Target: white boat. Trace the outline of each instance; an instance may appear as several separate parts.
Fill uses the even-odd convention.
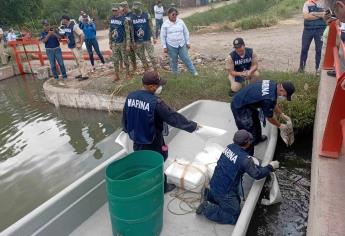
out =
[[[105,185],[105,168],[109,164],[126,156],[127,151],[123,148],[112,157],[47,201],[2,232],[1,236],[9,235],[22,236],[28,235],[57,236],[68,235],[77,236],[98,235],[105,236],[112,235],[111,226],[107,203]],[[236,225],[222,225],[209,221],[205,217],[194,214],[179,215],[171,214],[167,208],[167,202],[172,199],[169,194],[165,194],[165,204],[164,208],[162,236],[191,235],[205,236],[216,235],[231,235],[238,236],[245,235],[265,180],[254,181],[248,176],[244,176],[244,190],[246,197],[242,210]],[[205,100],[199,100],[178,111],[189,118],[201,124],[226,130],[227,134],[213,138],[212,142],[225,146],[232,143],[232,137],[237,129],[231,111],[229,103]],[[175,158],[181,158],[192,161],[197,153],[204,148],[205,143],[198,135],[171,128],[166,140],[169,146],[169,157],[164,167]],[[263,166],[273,159],[277,138],[277,128],[268,123],[262,132],[269,138],[255,147],[255,156],[262,161]],[[131,150],[131,143],[126,144]]]

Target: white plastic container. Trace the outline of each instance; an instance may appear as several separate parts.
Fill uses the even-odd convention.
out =
[[[216,143],[210,143],[205,146],[204,150],[196,155],[194,162],[202,164],[206,166],[207,166],[207,171],[208,177],[210,180],[213,174],[213,173],[221,154],[225,148],[220,145]]]
[[[181,159],[176,159],[165,171],[167,178],[168,183],[172,183],[181,188],[187,190],[198,193],[200,193],[204,187],[208,185],[209,180],[207,172],[207,168],[204,164],[200,163],[191,162]]]

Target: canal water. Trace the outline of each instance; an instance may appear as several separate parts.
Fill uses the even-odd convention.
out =
[[[287,148],[285,144],[279,138],[277,145],[275,155],[276,160],[280,161],[281,168],[275,172],[278,180],[283,200],[281,203],[270,206],[265,206],[258,204],[253,215],[247,234],[247,236],[299,236],[306,235],[308,215],[309,196],[310,186],[311,163],[312,149],[312,135],[310,131],[309,133],[295,137],[295,142],[291,147]]]
[[[118,146],[114,145],[114,140],[119,131],[121,116],[117,113],[113,113],[63,108],[57,108],[46,101],[42,87],[43,82],[29,77],[24,78],[19,77],[0,81],[0,206],[0,232],[16,221],[118,151]],[[247,235],[305,235],[307,223],[310,177],[311,136],[299,140],[292,148],[287,148],[279,141],[276,151],[276,158],[281,161],[282,168],[276,172],[281,187],[283,203],[272,206],[258,206],[254,213]]]
[[[115,145],[114,140],[120,126],[120,115],[94,111],[63,108],[57,108],[46,101],[42,87],[43,81],[37,80],[27,76],[25,80],[21,77],[0,81],[0,205],[0,231],[16,221],[83,175],[117,152],[119,147]]]

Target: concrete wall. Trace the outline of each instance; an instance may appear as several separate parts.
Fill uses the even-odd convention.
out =
[[[51,81],[46,81],[43,86],[44,91],[47,99],[50,103],[52,103],[56,106],[64,106],[76,108],[103,110],[122,111],[125,101],[125,97],[112,97],[109,95],[90,93],[79,89],[54,86],[49,83]]]
[[[15,74],[14,69],[12,65],[8,65],[8,66],[1,67],[0,70],[0,80],[8,79],[9,78],[14,76]]]
[[[310,200],[308,221],[307,236],[341,236],[345,235],[345,226],[344,222],[345,218],[345,159],[344,150],[342,150],[340,159],[334,159],[323,157],[319,155],[320,147],[323,137],[324,130],[327,120],[330,106],[333,96],[336,84],[336,79],[327,75],[326,71],[323,70],[319,87],[318,99],[314,127],[313,143],[312,164],[311,179]]]

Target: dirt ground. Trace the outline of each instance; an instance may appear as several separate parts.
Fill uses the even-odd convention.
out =
[[[290,19],[282,21],[278,24],[272,27],[255,29],[251,30],[231,32],[223,32],[199,34],[191,34],[191,55],[200,54],[210,58],[215,57],[221,59],[225,59],[232,48],[232,42],[235,37],[243,37],[248,47],[252,47],[258,55],[260,64],[259,65],[260,69],[282,71],[296,71],[299,65],[299,61],[301,44],[301,39],[303,28],[303,21],[302,16],[298,15]],[[314,58],[315,56],[314,43],[311,44],[306,70],[310,72],[315,72]],[[107,31],[100,31],[98,34],[100,46],[102,50],[109,50],[108,45]],[[200,10],[198,7],[194,9],[187,9],[179,15],[183,17],[199,11],[205,11],[207,8]],[[155,51],[157,56],[163,56],[163,51],[159,41],[155,46]]]

